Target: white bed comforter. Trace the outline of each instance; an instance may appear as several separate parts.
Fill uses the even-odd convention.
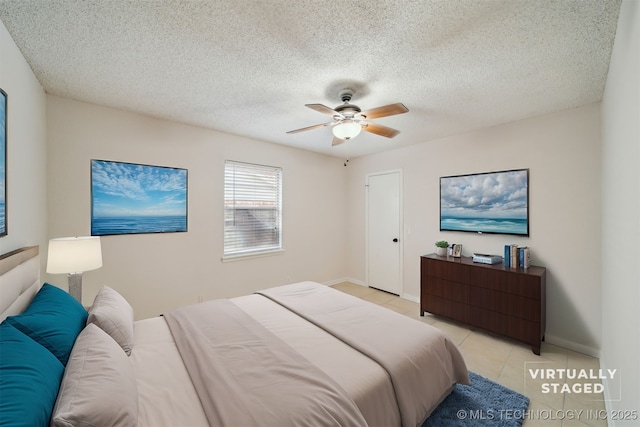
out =
[[[329,306],[322,308],[313,302],[311,314],[338,318],[366,329],[364,323],[379,330],[393,331],[391,341],[385,341],[382,347],[396,346],[405,347],[420,343],[414,351],[426,351],[428,358],[441,359],[428,375],[429,388],[416,397],[417,409],[404,408],[402,420],[395,394],[402,386],[392,383],[390,375],[379,363],[287,309],[260,295],[249,295],[231,299],[234,304],[274,334],[288,343],[293,349],[336,381],[353,399],[369,426],[419,425],[448,394],[456,381],[463,383],[468,380],[466,368],[456,349],[439,331],[422,323],[318,284],[306,282],[273,289],[301,294],[308,293],[312,301],[319,296],[314,292],[327,290]],[[134,322],[135,341],[132,358],[136,372],[139,394],[139,426],[169,426],[176,425],[205,426],[209,425],[201,404],[164,318],[160,317]],[[436,331],[432,339],[438,349],[431,349],[419,331],[414,328]],[[346,308],[343,296],[360,307]],[[395,319],[389,325],[378,328],[377,322],[387,323],[388,318]]]

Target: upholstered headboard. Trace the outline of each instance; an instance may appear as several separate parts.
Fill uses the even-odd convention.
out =
[[[23,248],[4,254],[0,256],[0,323],[7,317],[21,313],[29,304],[42,285],[40,278],[40,267],[39,250],[38,246],[32,246]]]

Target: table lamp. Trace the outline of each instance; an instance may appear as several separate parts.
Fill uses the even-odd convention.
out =
[[[94,236],[86,236],[84,237],[70,237],[50,239],[48,248],[47,273],[55,274],[68,273],[69,293],[77,300],[82,303],[82,276],[83,272],[93,270],[102,267],[102,255],[101,250],[100,237]]]

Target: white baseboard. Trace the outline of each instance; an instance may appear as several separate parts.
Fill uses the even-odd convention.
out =
[[[545,334],[545,342],[565,348],[574,351],[588,355],[594,357],[600,358],[600,350],[595,348],[591,347],[555,336],[547,334]]]

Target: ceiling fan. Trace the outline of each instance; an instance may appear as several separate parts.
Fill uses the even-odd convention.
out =
[[[402,103],[391,104],[363,111],[356,105],[350,104],[354,91],[351,89],[345,89],[339,94],[343,104],[333,109],[321,104],[305,104],[305,106],[322,113],[331,115],[334,121],[285,132],[291,134],[323,127],[331,126],[334,136],[332,145],[338,145],[358,135],[363,130],[375,134],[389,138],[394,137],[401,132],[395,129],[378,124],[372,123],[368,120],[405,113],[409,111]]]

